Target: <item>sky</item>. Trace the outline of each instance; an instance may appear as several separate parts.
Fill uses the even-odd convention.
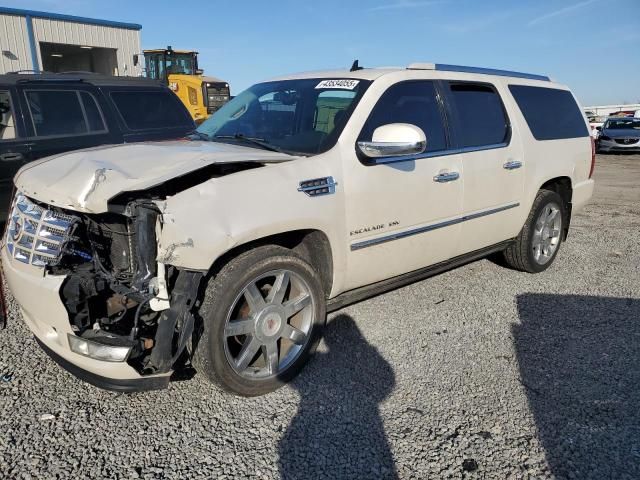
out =
[[[555,80],[570,86],[584,106],[623,103],[640,103],[640,0],[268,0],[189,0],[0,0],[3,6],[60,13],[142,24],[142,48],[159,48],[169,45],[177,49],[194,49],[200,52],[199,62],[205,73],[228,80],[234,95],[259,81],[278,75],[302,71],[349,67],[355,58],[364,66],[404,66],[416,61],[497,68],[549,75]]]

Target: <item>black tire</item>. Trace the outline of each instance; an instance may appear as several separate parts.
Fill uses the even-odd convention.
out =
[[[315,350],[320,339],[322,329],[326,321],[326,306],[324,293],[319,277],[310,264],[289,249],[272,245],[258,247],[243,253],[230,261],[214,276],[210,278],[199,313],[203,324],[198,338],[194,340],[193,364],[198,372],[206,375],[210,380],[226,390],[244,396],[258,396],[274,391],[298,374]],[[246,378],[234,370],[228,359],[228,337],[225,337],[225,327],[230,310],[237,304],[245,287],[256,279],[273,271],[286,270],[302,279],[309,288],[309,293],[312,299],[310,308],[313,314],[306,341],[287,368],[267,378]]]
[[[511,267],[518,270],[530,273],[538,273],[547,269],[554,261],[560,249],[562,241],[560,240],[549,260],[544,263],[538,262],[535,258],[533,245],[535,224],[544,209],[554,204],[559,206],[559,213],[561,220],[561,226],[560,239],[564,238],[563,230],[567,224],[567,208],[561,196],[554,191],[546,190],[540,190],[537,195],[533,203],[531,210],[523,227],[513,244],[508,247],[503,253],[506,263]]]

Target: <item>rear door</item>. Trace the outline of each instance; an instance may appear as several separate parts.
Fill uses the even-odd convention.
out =
[[[457,254],[463,254],[504,241],[517,235],[520,228],[525,166],[521,141],[516,130],[512,129],[510,120],[496,85],[488,83],[461,81],[447,81],[443,86],[450,122],[452,140],[464,169],[463,222]]]
[[[30,84],[19,87],[19,96],[24,112],[25,126],[31,145],[29,161],[63,152],[116,142],[117,138],[110,132],[95,90],[84,86],[58,86]]]

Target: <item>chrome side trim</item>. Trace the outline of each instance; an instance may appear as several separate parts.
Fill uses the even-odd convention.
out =
[[[421,154],[397,156],[392,157],[372,158],[365,161],[367,165],[376,165],[417,160],[425,158],[429,158],[466,153],[502,148],[507,147],[509,143],[501,143],[476,147],[468,147],[453,149],[438,151],[426,152]]]
[[[475,219],[505,211],[520,206],[520,202],[507,205],[481,212],[474,213],[457,218],[434,224],[393,233],[385,236],[353,243],[350,248],[353,251],[400,239],[419,234],[454,225]]]
[[[421,154],[426,148],[426,139],[425,141],[413,142],[377,142],[361,141],[357,142],[357,146],[364,155],[370,158],[377,158],[393,156]]]

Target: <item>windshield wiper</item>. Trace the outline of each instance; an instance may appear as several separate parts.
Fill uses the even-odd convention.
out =
[[[266,150],[282,153],[289,154],[289,153],[282,149],[269,143],[265,140],[260,138],[252,137],[248,137],[240,133],[233,135],[217,135],[212,138],[215,139],[231,139],[243,141],[259,147]]]
[[[202,140],[211,141],[211,137],[207,134],[199,131],[195,130],[191,132],[187,135],[190,136],[197,137],[197,139]]]

